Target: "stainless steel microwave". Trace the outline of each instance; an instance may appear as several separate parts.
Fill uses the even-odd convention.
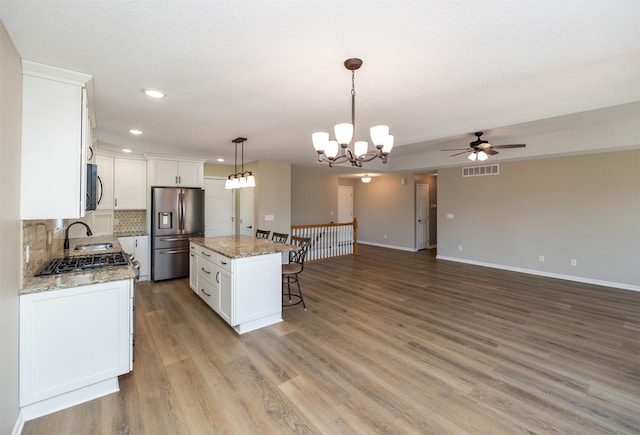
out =
[[[93,164],[87,164],[87,177],[86,200],[86,211],[92,211],[96,210],[97,200],[97,165]]]

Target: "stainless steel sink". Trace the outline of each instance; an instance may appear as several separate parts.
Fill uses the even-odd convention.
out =
[[[79,251],[95,251],[111,249],[113,246],[113,244],[109,242],[105,242],[107,243],[97,243],[83,244],[75,245],[75,246],[74,250]]]

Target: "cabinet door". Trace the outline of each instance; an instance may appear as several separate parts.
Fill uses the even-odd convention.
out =
[[[71,84],[28,75],[23,76],[22,128],[22,160],[21,183],[21,219],[77,218],[84,216],[85,209],[86,176],[85,135],[83,129],[85,118],[83,103],[83,87]]]
[[[136,236],[134,241],[135,245],[134,255],[140,264],[140,280],[144,281],[148,280],[149,272],[149,236]]]
[[[109,156],[97,155],[95,157],[95,161],[97,165],[97,210],[112,210],[114,199],[113,192],[114,168],[114,158]]]
[[[20,405],[24,406],[119,376],[130,371],[131,356],[130,325],[131,317],[130,294],[132,286],[131,280],[124,280],[52,291],[20,295]]]
[[[128,254],[134,254],[135,248],[135,237],[119,237],[118,240],[124,252]]]
[[[150,180],[152,186],[163,186],[170,187],[178,185],[178,164],[176,161],[166,160],[154,160],[153,163],[154,167],[153,176],[153,180]]]
[[[178,178],[179,186],[184,187],[203,187],[203,164],[194,162],[178,161]]]
[[[146,161],[141,160],[114,158],[114,208],[120,210],[141,210],[146,209],[146,202],[147,198],[146,191]]]
[[[233,305],[234,301],[232,275],[229,271],[218,266],[217,269],[216,279],[219,289],[219,298],[220,298],[218,314],[228,323],[233,326],[235,325],[235,317],[233,314]]]
[[[94,236],[113,235],[113,210],[97,210],[92,213],[92,218],[90,227]]]
[[[196,251],[196,247],[192,242],[190,245],[190,261],[189,286],[197,295],[198,291],[197,284],[198,262],[198,256]]]

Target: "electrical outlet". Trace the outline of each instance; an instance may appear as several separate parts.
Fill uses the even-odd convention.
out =
[[[544,262],[545,260],[545,259],[544,255],[539,255],[539,262]]]
[[[570,261],[571,266],[577,266],[577,259],[571,259],[571,263]]]

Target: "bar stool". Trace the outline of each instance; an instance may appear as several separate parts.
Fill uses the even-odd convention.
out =
[[[284,233],[273,232],[272,239],[272,241],[280,243],[286,243],[287,240],[289,235]]]
[[[271,231],[269,230],[265,230],[257,229],[256,232],[256,238],[264,239],[268,239]]]
[[[309,246],[311,242],[311,238],[295,236],[291,236],[290,244],[298,246],[299,250],[289,251],[289,263],[282,265],[283,293],[283,307],[287,307],[296,305],[302,303],[304,311],[308,311],[301,291],[299,280],[299,274],[303,272],[305,257]],[[294,282],[297,286],[297,293],[292,293],[291,286]],[[288,287],[285,292],[284,286]]]

